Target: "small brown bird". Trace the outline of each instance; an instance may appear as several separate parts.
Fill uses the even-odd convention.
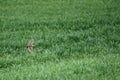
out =
[[[30,53],[33,52],[33,47],[34,39],[31,39],[28,44],[27,46],[28,50]]]

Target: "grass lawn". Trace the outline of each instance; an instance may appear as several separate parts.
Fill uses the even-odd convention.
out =
[[[0,80],[120,80],[120,0],[0,0]],[[34,38],[34,49],[33,53],[29,53],[26,47],[30,39]]]

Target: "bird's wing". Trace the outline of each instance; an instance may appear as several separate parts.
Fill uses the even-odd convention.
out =
[[[35,40],[31,39],[28,44],[28,46],[33,46],[34,41]]]
[[[28,46],[28,50],[29,52],[33,52],[33,46]]]

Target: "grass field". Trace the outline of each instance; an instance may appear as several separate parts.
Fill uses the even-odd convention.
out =
[[[0,0],[0,80],[120,80],[120,0]],[[32,54],[28,52],[26,46],[31,38],[35,39],[34,40],[34,51]]]

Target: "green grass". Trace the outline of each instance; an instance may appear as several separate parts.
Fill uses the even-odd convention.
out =
[[[61,0],[0,0],[0,80],[120,80],[120,13],[120,1],[118,0]],[[33,54],[30,54],[27,49],[26,46],[31,38],[34,38],[35,41],[34,46],[34,50]]]

